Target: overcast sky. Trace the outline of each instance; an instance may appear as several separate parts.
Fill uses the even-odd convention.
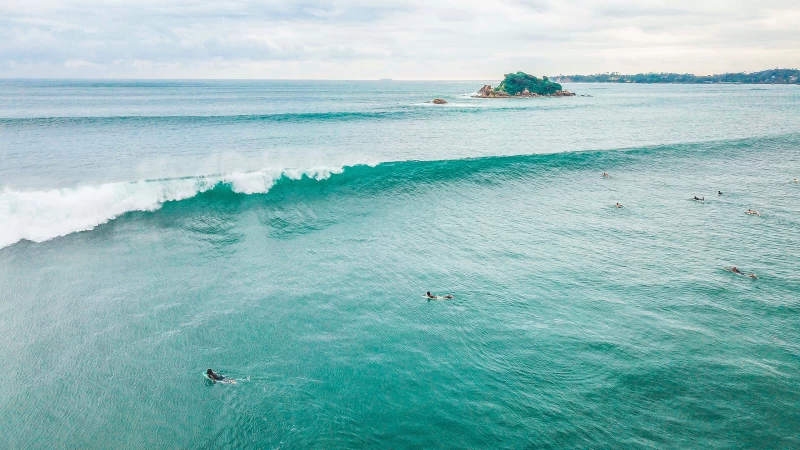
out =
[[[663,71],[705,74],[800,66],[800,0],[642,0],[387,0],[379,2],[348,0],[293,1],[287,0],[149,0],[141,1],[95,0],[0,0],[0,77],[368,79],[498,79],[503,73],[518,70],[544,75],[617,71],[628,73]]]

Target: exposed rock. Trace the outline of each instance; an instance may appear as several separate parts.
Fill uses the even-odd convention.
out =
[[[478,92],[476,96],[481,97],[485,97],[489,96],[489,94],[493,92],[492,86],[490,85],[484,85]]]
[[[483,98],[501,98],[526,97],[530,98],[535,97],[561,97],[576,96],[576,94],[566,90],[558,90],[551,94],[544,95],[534,92],[532,92],[527,88],[521,91],[511,95],[504,91],[493,89],[491,85],[485,85],[472,97]],[[439,104],[437,100],[445,101],[443,100],[437,99],[432,102]]]
[[[501,91],[494,90],[491,85],[484,85],[478,92],[474,97],[487,98],[501,98],[510,97],[510,95],[505,92]]]
[[[437,98],[432,101],[433,104],[444,104],[449,103],[445,100],[440,98]]]

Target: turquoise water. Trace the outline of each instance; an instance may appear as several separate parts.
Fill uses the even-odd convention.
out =
[[[6,383],[0,391],[0,444],[5,448],[790,448],[800,445],[800,183],[799,87],[571,85],[567,88],[593,97],[486,101],[467,97],[484,82],[154,82],[2,81],[0,85],[0,353]],[[200,373],[209,367],[240,381],[235,385],[208,385]],[[757,281],[724,271],[731,264],[760,276]],[[429,302],[422,295],[428,290],[456,298]],[[451,102],[441,108],[423,103],[436,96]]]

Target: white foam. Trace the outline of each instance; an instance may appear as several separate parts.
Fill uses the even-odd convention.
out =
[[[220,175],[110,183],[98,185],[40,191],[18,191],[7,188],[0,191],[0,249],[24,239],[39,242],[76,232],[90,230],[129,211],[153,211],[158,209],[166,202],[186,199],[211,189],[219,183],[229,184],[234,192],[247,194],[266,193],[283,175],[291,179],[299,179],[305,176],[318,180],[326,179],[332,175],[343,171],[342,167],[317,167],[308,169],[269,169]]]

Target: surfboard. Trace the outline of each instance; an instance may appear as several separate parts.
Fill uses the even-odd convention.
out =
[[[760,279],[758,276],[754,274],[755,273],[748,274],[741,272],[735,272],[733,271],[729,268],[725,268],[725,270],[735,275],[736,275],[752,279]]]
[[[215,380],[217,381],[216,382],[224,384],[236,384],[236,381],[232,379],[226,379],[228,378],[221,380]],[[210,378],[206,372],[202,372],[202,375],[208,380],[213,382],[215,381]]]

